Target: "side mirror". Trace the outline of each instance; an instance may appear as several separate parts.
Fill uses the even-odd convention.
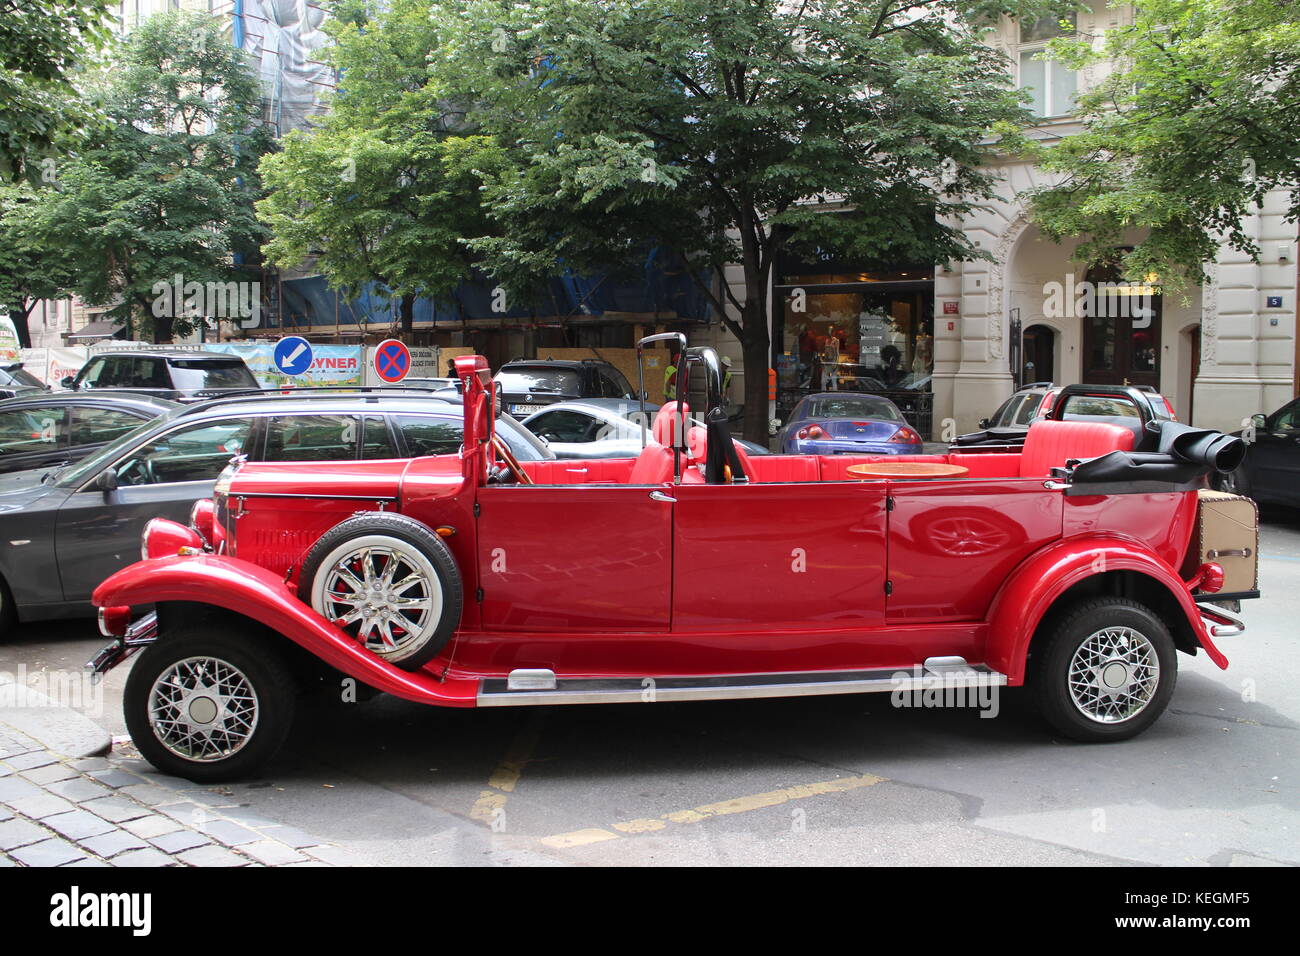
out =
[[[993,424],[989,418],[983,418],[978,421],[978,428],[983,429],[988,429]]]
[[[74,389],[75,378],[72,376],[65,376],[60,382],[60,386],[65,389]]]
[[[109,467],[99,474],[94,481],[92,487],[97,490],[106,494],[118,488],[118,475],[115,468]]]
[[[1261,412],[1251,416],[1251,424],[1254,429],[1259,430],[1264,430],[1267,426],[1267,416]]]

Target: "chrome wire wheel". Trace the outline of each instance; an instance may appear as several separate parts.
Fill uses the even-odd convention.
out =
[[[148,709],[150,726],[157,741],[171,753],[187,760],[203,763],[223,760],[237,753],[247,745],[257,729],[259,716],[259,699],[251,681],[240,669],[219,658],[196,656],[182,659],[163,670],[150,688]]]
[[[1068,673],[1069,692],[1075,707],[1090,720],[1106,724],[1115,724],[1131,719],[1143,711],[1152,700],[1159,684],[1160,664],[1155,647],[1145,635],[1130,627],[1112,627],[1094,632],[1079,645],[1071,660]]]
[[[400,657],[414,645],[422,643],[441,621],[443,609],[442,586],[435,566],[421,550],[395,536],[367,535],[348,540],[325,557],[313,583],[313,604],[319,613],[357,639],[364,647],[382,657]]]

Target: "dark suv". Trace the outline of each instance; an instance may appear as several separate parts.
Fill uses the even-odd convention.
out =
[[[109,353],[92,356],[75,377],[66,377],[61,383],[64,388],[79,390],[112,388],[146,394],[175,401],[188,402],[219,396],[232,390],[258,389],[260,385],[239,356],[213,352],[114,351]]]
[[[624,375],[612,363],[594,359],[585,360],[517,359],[503,365],[495,377],[504,410],[515,416],[529,415],[557,402],[588,398],[609,398],[635,400],[635,391]]]

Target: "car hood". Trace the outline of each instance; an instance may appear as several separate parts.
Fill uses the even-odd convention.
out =
[[[41,468],[8,473],[0,476],[0,513],[17,510],[27,506],[53,491],[56,486],[50,482],[42,483],[42,478],[53,469]]]

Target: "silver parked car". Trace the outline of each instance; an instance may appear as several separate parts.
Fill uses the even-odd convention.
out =
[[[650,402],[641,403],[631,399],[595,398],[561,402],[551,405],[524,418],[521,425],[545,441],[558,458],[614,458],[637,457],[642,449],[643,425],[647,435],[658,408]],[[747,441],[736,439],[749,455],[770,455],[769,449]],[[692,424],[704,425],[699,419],[692,419]]]

